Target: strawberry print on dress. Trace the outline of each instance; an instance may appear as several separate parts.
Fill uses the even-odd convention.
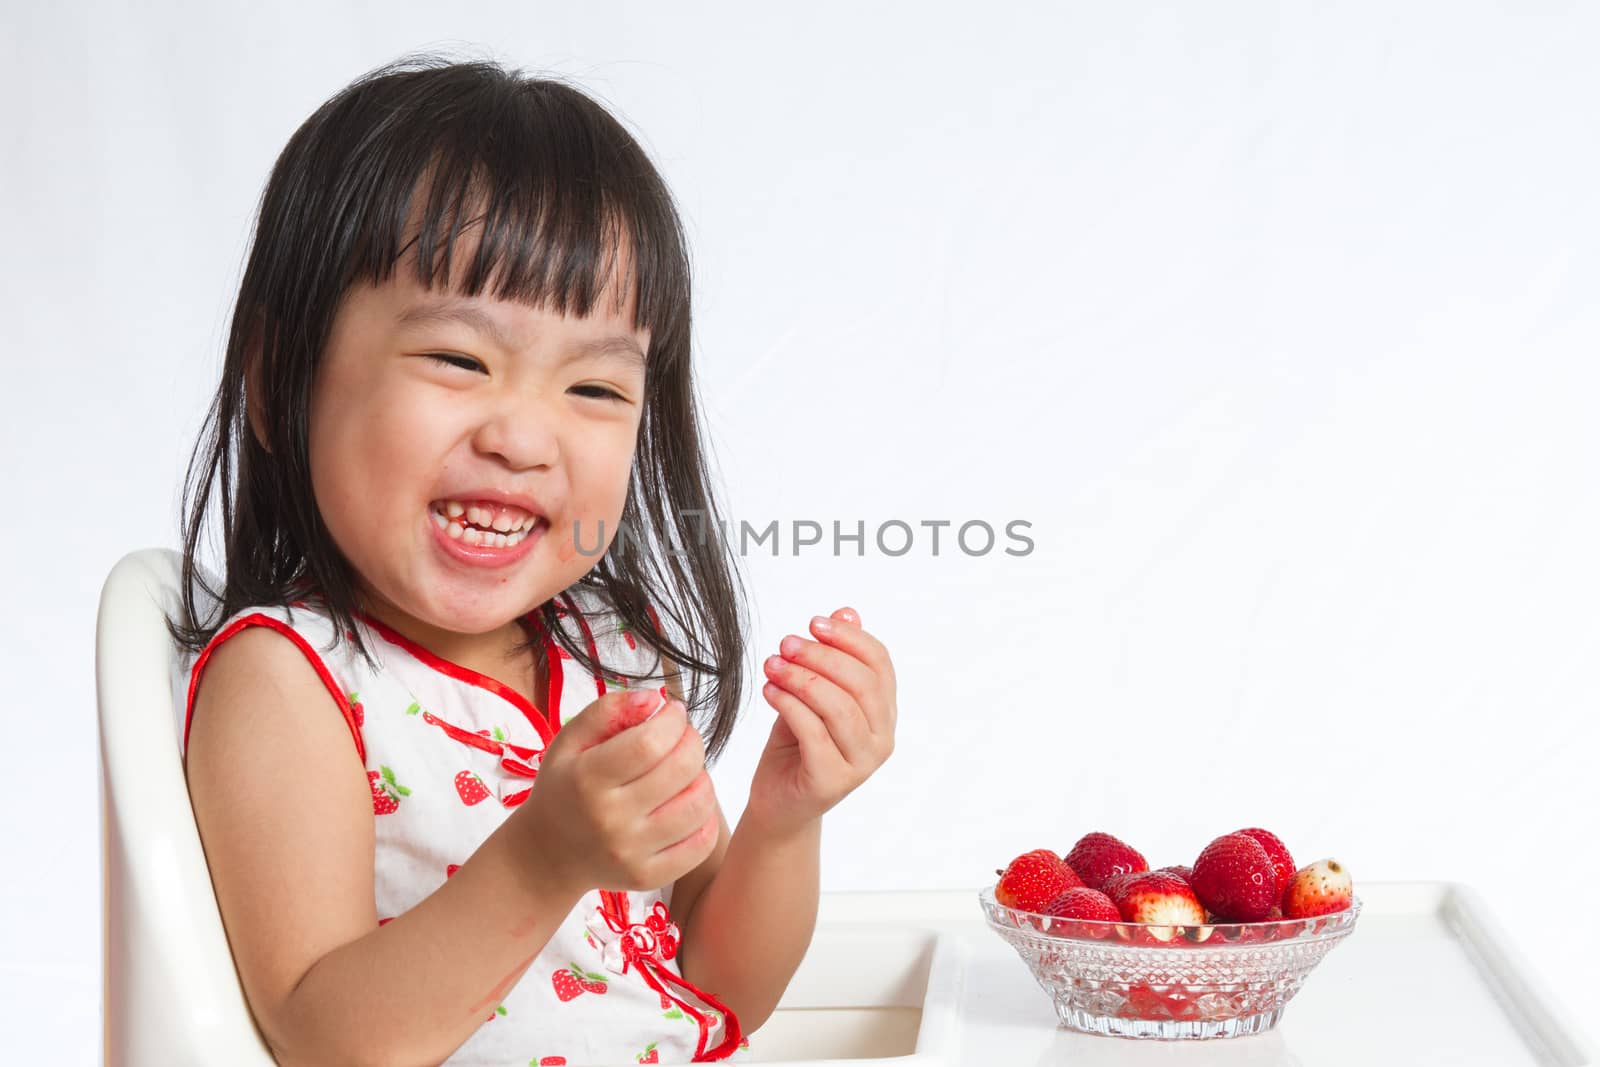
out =
[[[666,691],[649,631],[626,633],[595,590],[578,587],[558,597],[558,622],[575,644],[606,667],[597,678],[557,645],[534,612],[526,620],[544,643],[549,686],[533,701],[508,685],[433,655],[369,616],[357,615],[362,639],[378,665],[368,665],[346,641],[333,648],[334,628],[313,597],[286,606],[244,609],[225,621],[211,645],[173,678],[183,712],[179,737],[186,746],[192,697],[211,649],[249,625],[269,626],[295,642],[322,677],[330,695],[330,714],[342,715],[367,772],[375,811],[374,898],[380,925],[400,916],[438,889],[535,790],[541,754],[562,726],[604,692],[620,687]],[[445,1063],[452,1065],[676,1063],[748,1060],[748,1040],[717,991],[701,991],[683,979],[677,961],[683,933],[669,915],[671,885],[647,892],[589,891],[580,899],[514,987]],[[631,681],[617,678],[618,671],[644,677]]]

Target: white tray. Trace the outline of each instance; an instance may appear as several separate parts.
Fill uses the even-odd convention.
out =
[[[1599,1062],[1576,1020],[1560,1015],[1467,888],[1444,883],[1364,883],[1360,887],[1364,909],[1354,931],[1314,970],[1274,1031],[1255,1036],[1201,1041],[1163,1042],[1084,1035],[1060,1028],[1050,1001],[1012,949],[983,924],[977,890],[823,894],[813,944],[773,1017],[749,1039],[754,1060],[808,1067],[975,1067],[1162,1063],[1280,1065],[1546,1065],[1573,1067]]]

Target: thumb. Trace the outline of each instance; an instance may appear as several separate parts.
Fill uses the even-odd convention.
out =
[[[650,719],[667,702],[659,691],[650,689],[626,691],[620,690],[610,692],[593,702],[564,726],[563,731],[577,732],[578,751],[582,751],[600,744],[627,729]]]

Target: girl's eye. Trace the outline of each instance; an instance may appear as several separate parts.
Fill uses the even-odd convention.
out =
[[[457,367],[469,370],[481,369],[483,365],[473,358],[457,355],[434,353],[424,353],[425,358],[442,365]],[[584,394],[587,398],[627,402],[624,397],[612,390],[598,385],[574,386],[575,391],[589,390]]]
[[[470,370],[479,368],[481,364],[469,357],[431,353],[426,353],[425,357],[440,364],[459,367]]]
[[[576,390],[590,390],[597,394],[590,398],[599,399],[604,399],[608,398],[618,401],[624,401],[624,398],[615,392],[604,387],[592,385],[572,387]]]

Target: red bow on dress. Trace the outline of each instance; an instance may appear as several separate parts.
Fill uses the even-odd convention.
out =
[[[742,1033],[735,1015],[719,1000],[689,983],[664,964],[678,953],[680,933],[664,902],[656,900],[643,923],[628,923],[628,898],[625,893],[601,891],[602,904],[585,920],[589,931],[599,942],[604,965],[616,974],[626,974],[631,966],[652,990],[676,1004],[698,1024],[700,1031],[694,1057],[695,1062],[721,1059],[733,1053],[742,1041]],[[705,1047],[712,1018],[720,1013],[726,1027],[724,1039],[708,1053]],[[668,985],[687,992],[715,1009],[708,1014],[669,990]]]

